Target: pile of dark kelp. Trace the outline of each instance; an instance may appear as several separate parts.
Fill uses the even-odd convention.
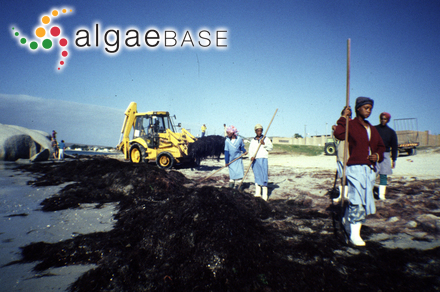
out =
[[[59,184],[71,181],[60,193],[44,200],[42,204],[44,211],[78,207],[84,202],[102,204],[108,202],[118,202],[117,222],[111,231],[80,235],[58,243],[32,243],[22,248],[23,258],[18,263],[38,262],[34,269],[40,271],[53,267],[80,264],[96,264],[97,267],[85,273],[70,286],[70,291],[323,291],[434,291],[439,289],[440,254],[439,249],[428,251],[385,249],[378,244],[369,242],[367,248],[355,249],[345,246],[339,236],[335,236],[331,216],[324,212],[310,211],[307,207],[293,201],[273,201],[269,203],[232,189],[209,187],[183,187],[189,181],[177,171],[165,171],[147,164],[133,164],[103,157],[96,157],[52,164],[36,164],[20,167],[25,170],[41,174],[32,184],[38,186]]]
[[[188,145],[188,156],[194,161],[199,162],[208,157],[212,157],[220,159],[221,154],[224,154],[225,141],[225,137],[217,135],[210,135],[197,139],[195,142]]]

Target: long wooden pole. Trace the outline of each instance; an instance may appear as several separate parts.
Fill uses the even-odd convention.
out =
[[[259,144],[255,153],[251,160],[251,161],[243,178],[238,188],[239,191],[241,187],[245,178],[246,178],[247,174],[248,173],[253,162],[258,152],[261,145],[261,142],[264,141],[265,138],[269,129],[276,114],[278,110],[277,108],[265,132],[263,137],[259,139]]]
[[[224,166],[219,169],[218,169],[209,175],[202,179],[197,182],[197,183],[201,183],[203,181],[207,179],[224,168],[228,166],[245,155],[245,153],[241,154],[241,155],[230,162],[228,163]]]
[[[345,198],[346,197],[345,193],[347,188],[345,188],[346,182],[346,169],[347,165],[348,149],[348,141],[349,127],[349,123],[350,117],[346,115],[346,120],[345,141],[344,145],[343,166],[343,177],[342,188],[341,186],[342,193],[341,206],[345,205],[344,204]],[[350,107],[349,106],[350,98],[350,63],[351,43],[351,39],[347,39],[347,71],[346,92],[346,108]]]

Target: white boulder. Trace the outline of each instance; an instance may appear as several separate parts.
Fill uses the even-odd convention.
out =
[[[10,125],[0,124],[0,160],[10,161],[14,161],[21,158],[28,159],[43,151],[47,154],[47,151],[52,152],[51,142],[49,133],[37,130],[33,130],[18,126]],[[48,155],[43,155],[45,157]]]

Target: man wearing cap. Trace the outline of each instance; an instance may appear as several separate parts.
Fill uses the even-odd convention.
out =
[[[374,102],[371,98],[365,97],[357,97],[355,106],[356,112],[356,118],[349,121],[348,138],[349,158],[347,162],[346,174],[348,183],[348,197],[349,203],[345,211],[345,215],[343,221],[344,225],[349,224],[350,242],[357,246],[364,246],[365,243],[360,236],[360,230],[362,225],[366,220],[366,216],[376,212],[373,190],[376,177],[376,163],[383,161],[385,147],[381,138],[377,130],[366,120],[371,114]],[[346,125],[347,117],[351,112],[349,107],[344,110],[343,115],[338,121],[333,135],[340,140],[345,140]]]
[[[392,169],[394,169],[398,153],[398,141],[397,137],[396,132],[387,125],[391,118],[391,114],[384,112],[379,115],[380,120],[380,124],[375,126],[381,137],[385,145],[384,160],[378,164],[378,172],[380,176],[379,193],[379,199],[385,200],[386,189],[387,183],[387,175],[392,174]],[[390,158],[390,150],[392,153]]]
[[[251,142],[249,148],[249,153],[251,158],[252,168],[254,173],[256,190],[255,193],[255,197],[261,197],[265,200],[269,199],[268,198],[268,192],[267,188],[268,178],[268,151],[272,151],[273,147],[272,143],[269,138],[262,136],[263,128],[261,124],[257,124],[254,128],[256,136]],[[259,143],[261,145],[258,150]]]

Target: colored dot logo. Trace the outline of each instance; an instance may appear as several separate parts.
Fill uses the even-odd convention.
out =
[[[50,30],[50,34],[54,37],[58,37],[60,35],[61,31],[59,27],[54,26],[54,28],[53,26]]]
[[[37,37],[41,38],[45,36],[46,34],[46,32],[44,28],[42,27],[38,27],[40,28],[37,28],[35,33]]]
[[[13,35],[18,38],[20,45],[29,47],[30,51],[44,50],[48,51],[58,44],[60,48],[59,58],[62,59],[57,62],[57,69],[60,70],[66,64],[65,61],[69,54],[68,49],[68,39],[62,34],[63,30],[61,26],[54,23],[58,17],[65,15],[72,12],[72,9],[63,8],[62,10],[54,9],[40,18],[41,22],[35,29],[34,34],[36,38],[29,38],[25,36],[21,36],[19,31],[14,27],[12,27]]]

